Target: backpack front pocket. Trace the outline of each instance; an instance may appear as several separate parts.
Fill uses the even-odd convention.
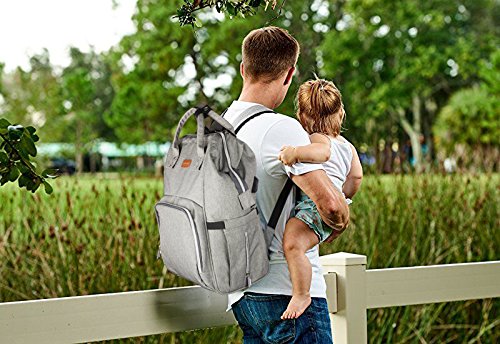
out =
[[[252,282],[257,280],[267,273],[267,250],[258,218],[254,209],[247,214],[241,217],[224,221],[222,228],[213,228],[208,230],[209,239],[214,270],[218,288],[220,292],[231,292],[245,288],[250,286]]]
[[[223,293],[230,292],[247,287],[247,279],[249,267],[248,259],[249,259],[246,225],[241,225],[237,227],[220,229],[211,229],[208,231],[215,276],[218,290]]]
[[[189,280],[199,284],[204,285],[201,277],[204,270],[205,262],[206,257],[203,257],[203,246],[206,245],[206,230],[203,219],[198,219],[203,216],[197,210],[197,205],[193,202],[186,199],[181,199],[171,196],[165,196],[156,204],[155,208],[160,235],[160,254],[167,268],[176,274]]]

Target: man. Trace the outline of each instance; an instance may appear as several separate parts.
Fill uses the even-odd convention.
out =
[[[229,294],[228,302],[244,334],[245,343],[332,343],[330,323],[326,299],[326,288],[319,260],[319,251],[317,245],[306,253],[312,265],[312,280],[310,292],[313,301],[306,311],[297,319],[281,320],[281,315],[287,306],[292,294],[292,288],[287,263],[284,256],[282,242],[285,225],[291,214],[294,207],[294,196],[290,193],[278,221],[270,247],[270,268],[269,273],[246,290]],[[280,148],[285,145],[298,146],[309,144],[309,136],[295,119],[271,111],[248,120],[238,133],[238,137],[251,147],[256,156],[259,185],[257,193],[257,205],[262,222],[268,222],[279,195],[288,177],[314,201],[324,221],[331,227],[342,230],[348,225],[348,209],[344,198],[332,184],[320,164],[310,164],[298,163],[292,166],[285,166],[278,159]],[[243,41],[240,71],[243,81],[243,87],[239,99],[233,102],[223,117],[233,124],[237,121],[241,124],[246,119],[241,116],[251,117],[247,110],[260,104],[261,109],[271,110],[279,106],[285,97],[291,83],[300,49],[298,42],[285,30],[277,27],[267,27],[250,32]]]

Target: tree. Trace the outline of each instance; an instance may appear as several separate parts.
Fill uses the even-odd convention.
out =
[[[203,27],[194,31],[189,27],[181,29],[173,16],[177,7],[171,2],[157,0],[153,1],[139,1],[134,19],[138,32],[124,38],[117,47],[113,48],[110,54],[114,66],[113,83],[116,93],[111,112],[106,118],[108,124],[114,128],[120,140],[127,142],[140,142],[146,140],[157,140],[162,141],[172,138],[172,130],[164,130],[175,127],[181,114],[190,106],[208,103],[221,113],[231,100],[236,99],[241,89],[242,81],[239,75],[239,65],[241,61],[241,40],[251,30],[263,26],[272,21],[273,25],[285,27],[301,42],[302,50],[298,65],[299,72],[290,91],[290,95],[278,111],[291,115],[294,111],[293,96],[300,82],[313,77],[313,73],[318,69],[318,48],[325,34],[325,28],[329,20],[327,8],[331,6],[327,1],[317,1],[314,6],[306,2],[290,2],[283,10],[283,15],[277,18],[275,12],[269,11],[247,18],[236,17],[229,19],[221,17],[216,11],[204,10],[196,14]]]
[[[466,1],[459,5],[453,2],[438,0],[423,2],[390,2],[379,0],[353,0],[345,3],[342,18],[335,23],[335,29],[328,33],[321,49],[332,54],[322,70],[327,77],[338,80],[353,117],[359,117],[358,123],[375,123],[383,126],[382,132],[391,135],[386,119],[397,122],[410,139],[417,172],[422,170],[421,136],[429,146],[432,142],[431,130],[436,114],[454,91],[475,81],[474,65],[493,50],[498,41],[494,23],[498,12],[498,3],[490,0]]]
[[[30,67],[26,71],[19,67],[15,71],[3,75],[3,89],[2,93],[3,99],[2,113],[13,122],[18,123],[25,123],[39,127],[46,125],[50,126],[48,119],[62,112],[60,81],[53,68],[50,62],[49,52],[45,48],[41,53],[33,55],[30,59]]]
[[[188,25],[201,27],[202,23],[195,17],[195,12],[208,8],[215,8],[218,13],[225,13],[231,16],[240,16],[243,18],[254,15],[259,6],[264,6],[266,11],[270,4],[272,9],[275,9],[278,0],[242,0],[238,1],[222,0],[184,0],[184,4],[177,10],[177,17],[181,26]],[[280,8],[280,13],[283,6],[286,0],[283,0],[282,4]]]
[[[76,48],[70,48],[71,64],[64,69],[61,76],[62,102],[66,114],[56,118],[59,126],[59,141],[74,142],[75,146],[75,158],[78,172],[83,172],[83,154],[88,151],[90,147],[87,143],[91,143],[97,138],[113,137],[112,132],[104,121],[104,117],[111,105],[114,94],[110,81],[111,73],[110,67],[101,56],[92,51],[85,53]]]
[[[441,146],[441,150],[448,154],[457,155],[461,151],[459,158],[464,164],[471,160],[478,160],[476,165],[481,165],[488,170],[494,170],[498,166],[500,139],[500,52],[496,51],[491,55],[490,59],[481,61],[479,71],[480,82],[470,88],[462,89],[454,93],[448,102],[439,113],[434,130],[436,136]],[[474,148],[474,155],[469,151]]]
[[[136,143],[147,140],[164,141],[169,135],[167,128],[173,127],[179,115],[184,109],[178,100],[189,89],[191,93],[199,93],[200,89],[198,83],[190,81],[192,75],[196,73],[197,62],[196,57],[196,38],[192,33],[188,33],[179,28],[172,18],[177,6],[170,1],[162,0],[145,1],[139,0],[137,4],[137,11],[133,18],[137,28],[137,32],[122,39],[119,45],[113,48],[109,55],[113,68],[113,84],[116,94],[110,112],[105,118],[107,123],[114,129],[118,139],[124,142]],[[192,99],[186,102],[192,105]]]
[[[37,149],[35,145],[39,138],[34,127],[30,126],[25,127],[18,124],[13,124],[3,116],[7,116],[12,119],[16,120],[33,120],[34,108],[28,105],[30,96],[29,88],[25,91],[20,84],[26,81],[26,74],[19,68],[8,81],[9,77],[4,75],[4,65],[0,63],[0,186],[17,181],[20,188],[25,187],[28,191],[35,192],[43,184],[46,193],[50,194],[53,190],[47,179],[57,177],[57,170],[47,169],[39,174],[31,159],[37,156]],[[45,68],[40,68],[38,77],[44,81],[49,81],[47,88],[50,89],[50,80],[46,79],[47,74]],[[48,55],[46,51],[41,55],[44,66],[50,65],[48,61]],[[34,56],[31,60],[32,67],[37,67],[38,56]],[[39,100],[43,93],[38,95]]]
[[[203,43],[200,53],[204,62],[204,67],[207,71],[207,83],[221,75],[230,75],[232,79],[231,83],[215,89],[213,97],[220,104],[222,109],[229,105],[229,101],[237,98],[241,90],[242,80],[239,74],[239,69],[241,61],[241,43],[246,34],[252,30],[271,24],[285,28],[298,40],[301,46],[301,51],[297,66],[297,71],[287,97],[284,102],[277,110],[285,114],[294,115],[294,97],[299,85],[303,82],[314,77],[313,73],[318,71],[323,62],[320,46],[331,21],[330,15],[335,15],[336,6],[327,1],[315,1],[312,5],[308,2],[299,2],[295,1],[287,3],[283,8],[281,16],[276,17],[276,13],[268,11],[252,17],[227,19],[208,24],[203,21],[203,28],[206,38]]]

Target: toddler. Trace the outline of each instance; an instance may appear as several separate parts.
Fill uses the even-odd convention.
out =
[[[334,185],[346,198],[346,203],[351,204],[350,200],[359,189],[362,178],[362,169],[358,155],[353,145],[340,135],[341,127],[345,114],[340,92],[333,82],[319,79],[307,81],[300,86],[297,96],[297,117],[302,126],[310,135],[311,144],[299,147],[283,146],[278,158],[283,164],[290,165],[299,162],[322,163],[326,173]],[[340,234],[328,226],[322,221],[315,204],[308,196],[302,193],[301,200],[295,207],[295,215],[286,224],[283,241],[284,254],[288,264],[292,283],[292,297],[286,309],[281,318],[286,319],[298,318],[311,303],[310,291],[312,270],[311,264],[305,254],[307,250],[324,241],[329,237],[334,238]]]

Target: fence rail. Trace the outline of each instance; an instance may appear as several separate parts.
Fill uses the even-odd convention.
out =
[[[367,286],[367,309],[386,307],[456,301],[474,299],[492,298],[500,296],[500,262],[487,262],[441,265],[370,270],[366,270]]]
[[[199,287],[175,288],[25,301],[0,303],[0,338],[2,343],[55,343],[84,342],[131,337],[231,325],[236,323],[232,313],[225,311],[227,304],[226,296],[213,293]],[[372,308],[500,297],[500,261],[388,269],[366,270],[366,256],[345,253],[337,253],[321,257],[327,285],[327,295],[332,322],[332,329],[335,343],[367,343],[366,310]]]

